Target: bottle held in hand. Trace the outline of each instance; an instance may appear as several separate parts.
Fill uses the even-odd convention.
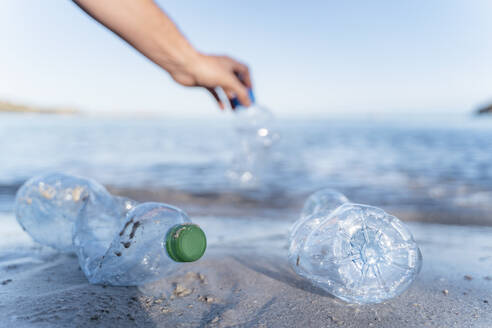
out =
[[[375,207],[349,203],[344,196],[331,190],[325,190],[314,194],[307,200],[301,217],[291,230],[289,254],[289,261],[295,272],[331,294],[347,302],[361,304],[382,302],[400,294],[408,288],[419,273],[422,263],[422,255],[410,232],[400,220]]]
[[[237,99],[233,101],[235,108],[235,119],[234,121],[236,133],[238,140],[238,146],[234,155],[232,166],[228,173],[229,178],[244,188],[254,188],[260,185],[263,177],[268,169],[271,161],[271,147],[279,138],[278,134],[273,131],[272,126],[274,117],[270,111],[256,103],[254,97],[252,90],[250,90],[250,98],[252,102],[251,106],[247,108],[241,105]]]
[[[54,173],[30,179],[19,190],[16,197],[15,211],[18,222],[36,241],[64,252],[76,252],[81,268],[91,283],[118,285],[140,285],[163,277],[174,270],[179,262],[190,262],[199,259],[204,253],[206,246],[205,233],[197,226],[192,224],[184,212],[167,204],[157,203],[138,203],[132,200],[111,195],[103,186],[92,180],[69,175]]]

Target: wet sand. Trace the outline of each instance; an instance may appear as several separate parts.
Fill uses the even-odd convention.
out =
[[[382,304],[361,306],[349,305],[332,297],[296,276],[287,264],[285,234],[289,225],[288,220],[275,220],[257,217],[239,218],[235,217],[197,216],[193,219],[208,232],[209,247],[204,258],[196,263],[186,264],[172,277],[141,287],[115,287],[90,285],[79,268],[75,257],[58,253],[34,244],[17,224],[12,215],[0,215],[0,327],[178,327],[428,327],[490,327],[492,323],[492,228],[413,223],[409,224],[422,249],[424,260],[422,272],[410,289],[400,296]]]
[[[303,203],[310,193],[302,193],[296,196],[284,194],[280,191],[273,191],[260,192],[256,190],[226,192],[222,191],[208,192],[185,191],[168,188],[120,188],[111,186],[107,189],[113,194],[128,197],[142,202],[147,201],[154,201],[172,204],[184,209],[192,216],[207,214],[217,216],[244,217],[267,217],[274,220],[293,221],[297,218],[302,208]],[[404,221],[448,224],[455,225],[469,225],[492,226],[491,210],[489,206],[482,206],[472,203],[465,206],[430,198],[425,195],[418,199],[411,198],[401,199],[368,199],[367,190],[363,192],[353,190],[343,191],[351,200],[365,204],[370,204],[381,208]]]

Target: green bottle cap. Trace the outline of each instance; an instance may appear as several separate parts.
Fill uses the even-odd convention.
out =
[[[201,258],[205,251],[206,247],[206,238],[205,234],[201,228],[194,224],[179,224],[170,229],[166,237],[166,248],[169,255],[175,262],[192,262]]]

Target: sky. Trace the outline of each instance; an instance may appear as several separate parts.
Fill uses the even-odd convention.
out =
[[[209,53],[230,55],[248,64],[252,73],[257,101],[281,116],[301,116],[312,117],[338,115],[428,113],[465,114],[492,99],[492,1],[485,0],[347,1],[177,1],[157,1],[199,51]],[[61,106],[99,113],[154,113],[158,115],[192,117],[221,115],[209,94],[197,88],[184,88],[174,83],[166,73],[89,17],[69,1],[55,0],[34,1],[24,0],[1,0],[0,5],[0,100],[43,106]]]

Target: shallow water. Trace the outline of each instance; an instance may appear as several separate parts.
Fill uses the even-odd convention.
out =
[[[274,128],[281,134],[281,139],[273,150],[273,160],[260,189],[243,191],[225,177],[238,142],[231,125],[226,118],[216,121],[149,119],[132,119],[15,115],[1,114],[0,119],[0,211],[10,211],[15,191],[27,178],[45,171],[62,171],[91,177],[116,188],[172,190],[191,195],[234,195],[258,201],[257,206],[267,207],[278,199],[282,204],[299,203],[311,192],[322,187],[331,187],[341,191],[354,201],[402,210],[460,213],[462,219],[450,222],[466,224],[470,212],[479,217],[470,223],[492,224],[492,218],[487,213],[492,207],[492,119],[463,118],[450,120],[433,119],[295,120],[277,120]],[[446,222],[447,215],[427,216],[426,221]]]

